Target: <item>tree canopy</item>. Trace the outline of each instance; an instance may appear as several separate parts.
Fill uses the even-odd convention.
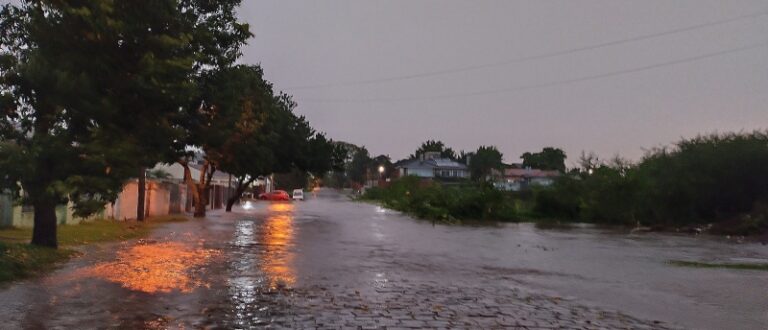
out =
[[[35,208],[35,226],[32,243],[56,247],[55,206],[68,200],[74,203],[75,214],[82,216],[91,214],[116,197],[125,179],[135,174],[137,169],[183,148],[178,139],[183,130],[180,125],[196,90],[195,76],[231,63],[239,53],[239,47],[250,35],[246,25],[237,22],[234,9],[241,1],[161,0],[151,2],[92,0],[86,1],[26,1],[19,5],[7,4],[1,8],[0,39],[0,110],[0,138],[6,142],[2,149],[4,165],[22,169],[5,174],[5,188],[18,192],[20,187],[24,189],[26,198]]]
[[[73,203],[76,215],[85,216],[102,209],[104,204],[115,199],[125,181],[139,173],[138,169],[160,162],[182,161],[193,147],[203,152],[208,170],[201,171],[210,178],[215,169],[219,168],[245,180],[259,174],[298,169],[322,172],[331,167],[332,148],[328,139],[312,129],[304,118],[293,113],[296,105],[288,95],[275,93],[258,66],[233,65],[240,55],[240,48],[251,35],[247,25],[238,21],[235,10],[241,0],[206,1],[202,0],[161,0],[149,2],[96,0],[70,1],[32,1],[2,5],[0,27],[0,163],[4,170],[0,182],[1,188],[34,205],[35,211],[33,244],[56,246],[56,205],[69,201]],[[207,189],[201,175],[202,193]]]
[[[499,152],[497,148],[493,146],[480,146],[476,152],[472,153],[469,159],[469,165],[468,165],[472,179],[477,180],[485,180],[492,175],[494,169],[500,171],[503,169],[503,161],[502,163],[503,156],[501,152]]]
[[[368,151],[365,147],[361,147],[355,151],[349,164],[347,172],[349,179],[353,182],[360,183],[364,183],[370,173],[372,161]]]
[[[523,160],[523,166],[545,170],[556,170],[564,173],[566,168],[565,163],[566,155],[564,151],[558,148],[548,147],[544,147],[541,152],[534,153],[526,152],[521,157]]]
[[[455,151],[449,147],[445,146],[445,144],[441,141],[432,140],[428,140],[421,144],[421,145],[414,153],[410,155],[409,159],[417,159],[421,157],[424,153],[429,152],[438,152],[441,158],[446,158],[454,160],[457,160],[457,155]]]

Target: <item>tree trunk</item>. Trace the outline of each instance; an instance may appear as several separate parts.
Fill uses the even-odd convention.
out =
[[[205,217],[206,213],[206,207],[208,203],[207,192],[206,188],[200,187],[203,185],[195,185],[198,192],[198,199],[195,205],[195,210],[193,216],[196,217]]]
[[[188,165],[188,162],[184,160],[180,160],[177,162],[184,167],[184,179],[193,195],[193,203],[195,209],[193,215],[195,217],[205,217],[206,213],[206,206],[208,203],[208,192],[210,188],[210,183],[215,167],[206,161],[203,165],[200,172],[200,183],[195,183]]]
[[[137,201],[137,221],[143,221],[145,218],[145,208],[146,176],[146,169],[141,166],[140,171],[138,178],[138,183],[137,188],[138,192]]]
[[[239,200],[244,190],[243,186],[246,186],[241,182],[243,181],[238,181],[238,184],[235,192],[233,195],[230,191],[230,195],[227,199],[226,207],[225,211],[230,213],[235,202]]]
[[[46,247],[57,248],[57,230],[56,207],[56,201],[51,198],[35,198],[33,203],[34,211],[34,221],[33,234],[31,244]]]
[[[226,207],[225,211],[227,212],[231,212],[234,204],[237,200],[233,195],[232,197],[228,198],[227,201]]]
[[[57,233],[56,205],[59,200],[55,195],[50,195],[46,191],[50,187],[53,180],[49,177],[52,166],[55,166],[54,157],[46,152],[47,150],[43,147],[43,151],[38,153],[35,166],[37,175],[23,186],[28,193],[34,209],[32,245],[42,246],[54,248],[58,248]],[[34,123],[34,134],[32,138],[33,146],[37,144],[33,142],[40,140],[45,141],[53,124],[53,115],[56,111],[54,107],[44,102],[37,111],[37,119]]]
[[[238,180],[236,189],[234,193],[228,198],[226,208],[226,212],[230,212],[235,202],[238,201],[244,192],[251,184],[256,178],[252,178],[244,182],[240,179]]]
[[[152,187],[152,183],[151,180],[148,186],[148,189],[146,189],[146,194],[147,196],[145,206],[145,218],[149,218],[150,214],[152,196],[151,198]]]

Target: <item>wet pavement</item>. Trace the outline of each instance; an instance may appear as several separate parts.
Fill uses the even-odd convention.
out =
[[[768,247],[757,244],[736,244],[719,239],[655,234],[639,234],[587,227],[567,230],[540,230],[527,223],[469,227],[433,225],[369,204],[352,202],[335,192],[322,191],[304,202],[288,203],[251,202],[230,213],[210,212],[208,218],[164,225],[145,240],[89,246],[78,257],[51,274],[0,288],[0,329],[166,329],[339,328],[404,329],[408,328],[635,329],[692,328],[697,329],[768,329],[768,273],[761,271],[687,268],[670,265],[668,260],[768,262]]]

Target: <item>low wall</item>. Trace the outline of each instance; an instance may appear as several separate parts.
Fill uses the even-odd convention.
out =
[[[192,211],[192,195],[186,184],[156,180],[146,180],[147,188],[145,194],[145,204],[146,216],[150,217],[184,213]],[[85,220],[99,218],[109,218],[117,220],[135,220],[137,215],[138,187],[138,179],[127,182],[114,204],[107,204],[104,210],[88,218],[80,218],[74,216],[70,205],[59,205],[56,211],[58,224],[77,224]],[[0,227],[32,227],[34,214],[32,207],[18,205],[7,195],[0,194]],[[226,204],[226,200],[235,190],[226,186],[212,185],[209,194],[208,209],[220,209]]]
[[[181,205],[187,204],[187,190],[186,185],[168,182],[151,180],[147,180],[145,194],[145,215],[150,217],[182,213]],[[106,206],[106,213],[108,217],[118,220],[123,220],[136,219],[137,215],[138,187],[138,183],[136,179],[126,184],[114,204]]]
[[[8,195],[0,195],[0,227],[7,227],[30,228],[33,226],[34,216],[33,208],[23,206],[16,204]],[[73,225],[87,220],[106,216],[104,211],[100,212],[88,218],[75,217],[72,210],[71,205],[61,205],[56,208],[57,223]]]

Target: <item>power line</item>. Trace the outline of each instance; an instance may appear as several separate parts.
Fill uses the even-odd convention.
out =
[[[299,90],[346,86],[375,84],[387,82],[445,75],[462,72],[478,70],[495,67],[555,57],[579,52],[597,49],[665,36],[713,26],[722,25],[737,21],[768,15],[768,11],[739,16],[723,20],[704,23],[656,33],[641,35],[629,38],[616,40],[574,48],[565,50],[535,55],[516,58],[499,62],[490,63],[466,66],[449,69],[424,72],[420,73],[372,79],[342,82],[311,85],[297,86],[285,88],[285,90]]]
[[[303,99],[299,102],[338,103],[354,103],[377,102],[393,102],[408,101],[433,100],[485,95],[517,92],[527,90],[564,85],[622,75],[655,69],[668,66],[697,61],[705,59],[754,49],[766,46],[768,42],[759,43],[700,55],[634,68],[609,72],[569,79],[509,88],[496,89],[454,94],[448,94],[420,97],[396,98],[347,99]]]

